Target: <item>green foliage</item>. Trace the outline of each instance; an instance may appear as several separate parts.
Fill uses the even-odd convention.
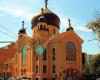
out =
[[[18,80],[23,80],[20,78],[18,78]]]
[[[85,72],[83,73],[88,74],[95,74],[100,75],[100,54],[96,55],[95,57],[91,57],[91,59],[87,60],[86,64],[85,65]]]
[[[85,64],[85,67],[84,74],[89,74],[90,72],[89,65],[87,64]]]
[[[90,21],[86,26],[87,28],[92,30],[97,36],[98,40],[100,40],[100,12],[98,11],[97,10],[95,16],[97,16],[93,19],[95,20]]]
[[[100,54],[98,54],[95,58],[95,60],[93,64],[94,64],[94,69],[95,73],[100,75]]]

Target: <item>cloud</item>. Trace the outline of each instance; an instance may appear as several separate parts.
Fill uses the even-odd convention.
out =
[[[21,8],[13,7],[9,7],[9,10],[7,7],[3,8],[5,7],[0,7],[0,11],[2,11],[4,13],[12,15],[16,17],[24,18],[28,20],[32,19],[31,18],[31,16],[32,14],[28,11]]]
[[[30,9],[30,8],[27,7],[27,6],[17,3],[9,2],[5,2],[1,4],[0,5],[0,17],[4,17],[4,15],[2,14],[6,13],[4,14],[9,15],[19,18],[23,18],[28,21],[30,21],[32,17],[33,13]]]
[[[77,30],[87,32],[91,32],[93,31],[88,29],[84,26],[78,26],[74,28],[76,29],[74,30]]]
[[[91,32],[92,31],[88,29],[84,26],[81,26],[81,22],[80,24],[81,21],[76,19],[72,19],[71,22],[72,27],[76,30],[87,32]],[[68,28],[68,20],[64,18],[59,19],[61,20],[61,26],[62,24],[61,29],[64,29]],[[62,30],[62,31],[63,31],[64,30]]]
[[[66,29],[67,27],[68,29],[68,20],[64,18],[60,18],[61,23],[60,28],[60,32],[64,32]]]
[[[33,13],[30,9],[29,11],[29,8],[24,5],[17,3],[11,2],[5,2],[5,3],[0,5],[0,17],[4,18],[2,17],[4,17],[3,13],[12,15],[18,18],[23,18],[28,21],[30,21],[32,17]],[[74,29],[87,32],[90,32],[90,30],[86,29],[87,28],[83,26],[79,26],[81,21],[77,19],[72,18],[71,20],[72,26]],[[68,19],[64,18],[60,18],[61,22],[61,31],[65,31],[66,29],[67,27],[68,29]],[[35,1],[34,1],[35,3],[37,2]],[[17,5],[19,4],[19,6]]]
[[[61,24],[65,25],[63,26],[68,26],[68,20],[64,18],[59,19],[61,20]]]
[[[5,16],[3,12],[1,10],[0,12],[0,18],[4,18]]]

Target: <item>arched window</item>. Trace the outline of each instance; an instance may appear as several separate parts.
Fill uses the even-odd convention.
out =
[[[43,54],[43,60],[46,60],[47,59],[46,54],[46,48]]]
[[[52,60],[55,60],[55,48],[53,48],[52,51]]]
[[[26,56],[27,50],[26,45],[22,45],[22,63],[25,64],[26,62]]]
[[[76,59],[76,49],[75,45],[72,41],[68,41],[70,42],[67,42],[66,47],[66,60],[73,61],[77,60]]]

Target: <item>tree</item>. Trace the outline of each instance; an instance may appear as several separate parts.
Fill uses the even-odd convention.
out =
[[[96,11],[95,18],[86,25],[87,28],[92,30],[97,36],[97,40],[100,41],[100,12],[98,11]]]
[[[89,64],[86,63],[85,65],[84,74],[86,75],[90,74],[90,71]]]
[[[94,74],[94,65],[93,67],[94,63],[95,60],[93,56],[91,58],[87,59],[86,60],[84,72],[86,75],[93,74]]]
[[[95,57],[95,61],[93,62],[95,74],[100,75],[100,54],[99,54]]]

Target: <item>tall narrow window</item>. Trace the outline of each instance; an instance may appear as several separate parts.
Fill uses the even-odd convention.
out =
[[[34,33],[35,35],[35,31],[34,29]]]
[[[54,34],[56,34],[56,31],[54,29]]]
[[[55,76],[54,78],[53,76],[52,80],[56,80]]]
[[[47,71],[47,69],[46,65],[43,65],[43,73],[46,73]]]
[[[39,30],[39,25],[38,28]]]
[[[39,80],[39,78],[35,78],[35,80]]]
[[[22,45],[22,63],[25,64],[26,62],[26,56],[27,50],[26,45]]]
[[[43,80],[49,80],[47,78],[43,78]]]
[[[77,60],[76,59],[76,48],[74,43],[70,41],[68,43],[67,41],[66,48],[66,60],[73,61]]]
[[[35,69],[37,74],[38,72],[38,65],[37,64]]]
[[[47,57],[46,52],[46,48],[43,54],[43,60],[46,60],[47,59],[46,55]]]
[[[56,66],[54,64],[52,67],[52,72],[55,73],[56,73]]]
[[[55,60],[55,48],[53,48],[52,51],[52,60]]]
[[[37,54],[35,58],[36,60],[37,62],[38,60],[38,56]]]

